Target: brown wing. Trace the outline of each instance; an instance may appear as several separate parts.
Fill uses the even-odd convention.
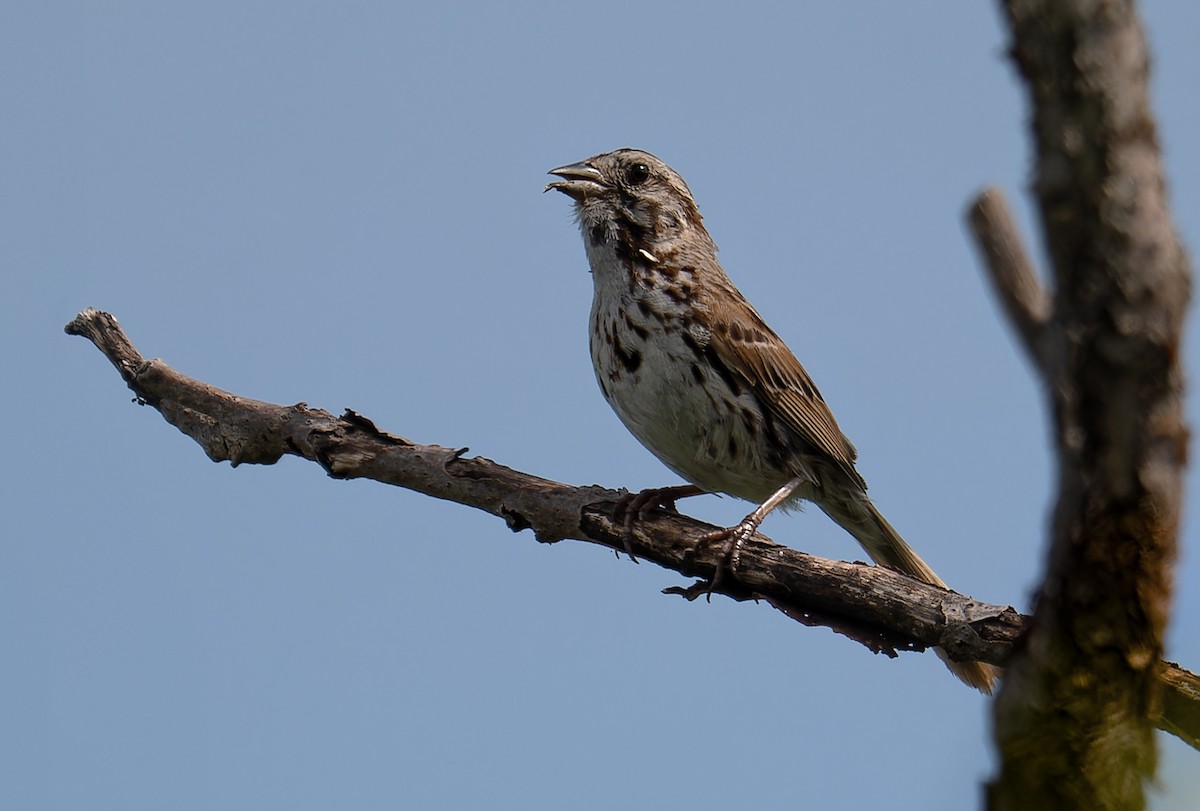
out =
[[[795,433],[816,454],[826,456],[858,483],[863,481],[855,469],[856,450],[840,429],[832,413],[809,375],[784,342],[771,329],[748,301],[730,285],[730,289],[706,303],[711,337],[710,346],[720,360],[747,384],[780,421]]]

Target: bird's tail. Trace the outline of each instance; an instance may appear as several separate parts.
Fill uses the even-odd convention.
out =
[[[917,554],[876,508],[863,491],[844,499],[827,499],[819,505],[833,520],[853,535],[875,563],[913,577],[925,583],[943,588],[948,588],[945,583]],[[980,662],[956,662],[949,659],[944,650],[935,648],[937,654],[960,680],[986,694],[991,694],[1001,670],[992,665]]]

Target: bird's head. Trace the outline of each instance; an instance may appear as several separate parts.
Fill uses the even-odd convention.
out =
[[[681,176],[659,158],[645,151],[624,148],[594,156],[583,161],[553,169],[549,173],[562,179],[547,184],[546,190],[557,190],[572,198],[583,233],[594,245],[602,244],[663,253],[682,240],[699,239],[712,243],[702,224],[702,218],[688,186]]]

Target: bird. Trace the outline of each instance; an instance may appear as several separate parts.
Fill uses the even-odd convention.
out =
[[[589,351],[601,392],[628,430],[656,457],[690,484],[644,491],[635,510],[702,493],[727,494],[759,505],[740,523],[700,539],[731,539],[729,563],[735,566],[739,547],[774,509],[812,502],[854,537],[875,563],[944,589],[947,585],[915,552],[868,498],[866,482],[856,468],[857,453],[807,371],[725,273],[693,195],[683,177],[653,153],[624,147],[553,169],[545,191],[557,190],[571,199],[586,251],[594,292],[589,321]],[[983,662],[953,662],[939,647],[938,653],[959,679],[987,694],[993,689],[1000,670]]]

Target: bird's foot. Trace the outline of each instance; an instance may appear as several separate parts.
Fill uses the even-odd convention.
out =
[[[661,508],[671,512],[677,512],[675,503],[678,499],[706,494],[706,491],[694,485],[678,485],[669,487],[644,489],[636,493],[626,493],[617,501],[613,516],[613,520],[622,524],[625,550],[632,562],[638,562],[632,551],[633,529],[635,523],[642,520],[648,512],[656,508]]]
[[[711,594],[720,584],[726,571],[735,576],[740,560],[741,550],[744,543],[755,534],[763,519],[752,513],[736,525],[708,532],[697,539],[694,549],[714,544],[721,544],[720,552],[716,556],[713,574],[707,586],[706,600],[711,601]]]
[[[722,573],[726,568],[735,576],[743,544],[754,535],[758,528],[768,515],[792,496],[797,488],[810,480],[808,474],[803,472],[792,477],[737,525],[707,533],[699,538],[695,548],[714,542],[727,542],[714,567],[714,573],[708,587],[708,597],[710,601],[712,591],[719,585]]]

